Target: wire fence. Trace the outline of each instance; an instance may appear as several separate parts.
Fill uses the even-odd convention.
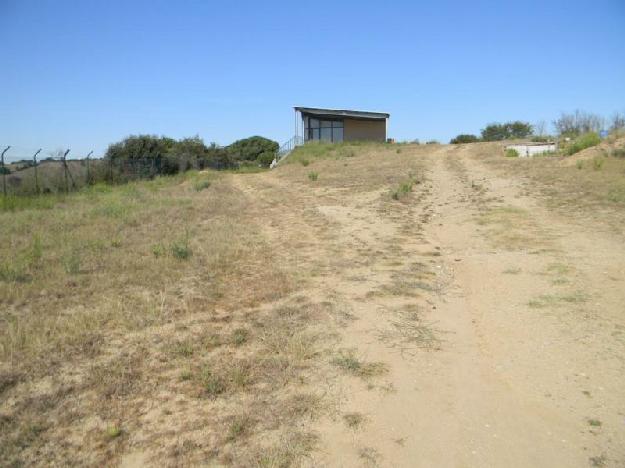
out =
[[[92,151],[81,158],[70,158],[70,149],[49,151],[3,146],[0,150],[0,193],[5,196],[18,195],[35,195],[49,193],[68,193],[98,183],[119,184],[142,179],[149,179],[162,175],[169,175],[193,169],[226,169],[230,167],[229,161],[209,160],[185,154],[156,156],[127,159],[93,157]]]

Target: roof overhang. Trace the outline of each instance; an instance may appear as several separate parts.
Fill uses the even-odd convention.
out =
[[[301,112],[302,115],[313,116],[321,118],[350,118],[366,120],[385,120],[389,118],[390,114],[381,112],[361,111],[356,110],[334,109],[321,108],[303,107],[295,106],[294,110]]]

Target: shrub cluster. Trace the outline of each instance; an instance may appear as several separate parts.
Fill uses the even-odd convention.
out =
[[[450,144],[454,144],[469,143],[478,142],[479,138],[475,135],[471,134],[460,134],[454,138],[450,140]]]
[[[581,135],[571,142],[571,144],[566,147],[565,152],[568,156],[576,153],[584,149],[594,146],[598,145],[601,141],[601,139],[597,133],[593,132],[589,132]]]
[[[226,147],[221,147],[214,143],[207,145],[198,136],[177,140],[163,136],[145,135],[132,135],[119,142],[109,145],[105,155],[105,159],[116,161],[126,161],[151,160],[158,161],[159,172],[163,174],[172,174],[193,168],[200,169],[206,168],[219,169],[235,168],[243,163],[254,162],[262,166],[269,166],[279,147],[277,142],[259,136],[255,136],[237,141]]]

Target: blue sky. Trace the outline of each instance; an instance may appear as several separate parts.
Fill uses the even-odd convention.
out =
[[[606,115],[625,111],[625,0],[565,1],[391,1],[221,1],[129,1],[0,0],[0,145],[12,144],[18,152],[40,147],[50,150],[69,146],[75,158],[91,150],[102,155],[108,144],[133,133],[163,134],[177,138],[199,134],[205,141],[223,144],[258,133],[282,142],[293,136],[293,105],[390,111],[389,136],[399,139],[437,139],[445,141],[459,133],[478,133],[486,123],[514,119],[550,122],[562,112],[578,108]]]

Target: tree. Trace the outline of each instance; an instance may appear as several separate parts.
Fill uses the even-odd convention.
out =
[[[610,131],[614,131],[622,129],[625,129],[625,114],[622,114],[617,112],[612,116],[611,120]]]
[[[540,120],[533,125],[534,133],[537,136],[544,136],[545,134],[546,127],[546,123],[544,120]]]
[[[469,143],[478,142],[479,138],[475,135],[471,134],[459,134],[459,135],[449,141],[452,144]]]
[[[238,140],[228,146],[228,152],[233,159],[237,161],[256,161],[261,154],[269,152],[275,154],[279,148],[279,144],[276,142],[260,136],[254,136],[249,138]]]
[[[573,113],[562,113],[560,117],[552,123],[560,136],[575,137],[583,133],[598,132],[602,129],[604,123],[603,118],[598,115],[578,110]]]
[[[481,136],[484,141],[499,141],[514,138],[525,138],[531,135],[533,130],[532,125],[526,122],[518,121],[501,123],[494,123],[490,124],[485,128],[481,130]]]

